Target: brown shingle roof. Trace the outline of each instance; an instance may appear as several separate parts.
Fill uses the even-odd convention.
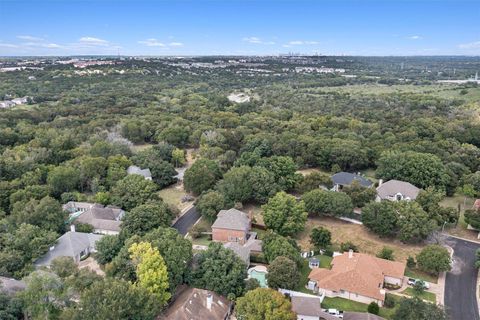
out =
[[[179,320],[202,320],[206,319],[213,320],[225,320],[230,311],[231,307],[231,302],[226,298],[210,291],[194,288],[188,288],[180,294],[168,308],[163,315],[159,316],[158,319]],[[212,294],[212,302],[210,310],[207,306],[207,296]]]
[[[75,220],[76,222],[83,223],[91,225],[96,229],[108,230],[113,231],[120,231],[120,227],[121,223],[120,219],[124,210],[108,207],[103,208],[95,206],[84,212]]]
[[[337,291],[344,290],[384,301],[384,296],[380,291],[382,288],[385,276],[390,276],[396,278],[403,278],[405,269],[405,265],[401,263],[382,259],[372,256],[360,253],[352,253],[351,258],[348,252],[336,257],[332,261],[332,266],[331,270],[318,268],[312,270],[309,275],[309,279],[316,281],[319,288]]]

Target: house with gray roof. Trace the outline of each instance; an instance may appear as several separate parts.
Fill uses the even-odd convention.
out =
[[[401,181],[397,180],[390,180],[384,183],[380,179],[379,185],[377,188],[377,196],[376,201],[378,202],[382,200],[397,201],[401,201],[403,200],[408,201],[415,200],[419,193],[420,189],[408,182]]]
[[[320,306],[321,299],[319,298],[304,296],[291,296],[292,311],[297,314],[297,320],[338,320],[338,318],[334,316],[329,314],[321,309],[321,304]]]
[[[249,247],[240,245],[238,242],[228,242],[223,244],[224,247],[231,250],[245,263],[247,268],[250,264],[250,255],[251,251]]]
[[[143,176],[146,180],[152,180],[152,175],[150,169],[146,168],[147,169],[141,169],[140,167],[132,165],[133,166],[129,166],[127,170],[127,174],[135,174]]]
[[[69,231],[56,240],[56,244],[52,246],[44,256],[36,260],[33,264],[37,267],[46,266],[48,267],[54,259],[61,257],[71,257],[75,263],[79,263],[81,259],[96,251],[95,246],[96,242],[104,236],[90,233],[85,233]]]
[[[344,312],[343,317],[344,320],[385,320],[384,318],[370,313],[360,312]]]
[[[87,210],[79,214],[73,221],[74,224],[82,223],[91,225],[94,229],[94,233],[115,235],[119,233],[121,229],[121,220],[123,217],[125,212],[121,209],[116,207],[110,206],[105,207],[101,206],[92,206]]]
[[[334,174],[331,178],[333,182],[333,191],[340,191],[343,187],[348,186],[349,186],[355,181],[357,181],[361,186],[369,188],[373,186],[373,184],[371,181],[359,174],[344,172],[341,172]]]
[[[17,280],[13,278],[1,277],[0,275],[0,291],[4,292],[8,294],[14,294],[25,289],[26,285],[24,281],[20,280]]]

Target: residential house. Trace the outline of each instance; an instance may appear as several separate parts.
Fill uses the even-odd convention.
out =
[[[343,320],[385,320],[385,319],[377,315],[371,314],[372,313],[356,312],[344,312],[343,316]]]
[[[242,245],[241,245],[237,242],[227,242],[223,244],[224,247],[231,250],[245,263],[247,268],[250,264],[250,257],[251,251],[249,247]]]
[[[391,261],[360,253],[356,253],[349,251],[333,258],[331,265],[331,269],[315,268],[310,272],[309,277],[308,288],[328,297],[340,297],[367,304],[375,302],[382,306],[385,300],[385,294],[384,285],[402,286],[405,268],[405,264],[399,262]]]
[[[35,261],[34,265],[37,267],[46,266],[48,267],[54,259],[61,257],[71,257],[75,263],[79,263],[81,259],[88,256],[91,253],[95,252],[95,245],[97,241],[101,239],[104,236],[90,233],[86,233],[76,232],[72,230],[66,233],[56,240],[57,241],[44,256]]]
[[[17,98],[10,100],[16,105],[20,105],[28,103],[28,97],[22,97],[21,98]]]
[[[0,275],[0,291],[1,291],[8,294],[14,294],[25,289],[26,285],[24,281],[20,280],[17,280],[13,278],[1,277]]]
[[[121,220],[125,214],[124,210],[117,207],[111,206],[104,207],[103,205],[94,203],[78,202],[71,201],[62,206],[64,210],[70,213],[69,221],[75,224],[82,223],[91,225],[94,229],[94,233],[107,234],[119,234],[121,227]]]
[[[350,173],[346,172],[340,172],[335,174],[331,177],[333,184],[333,191],[340,191],[343,187],[348,186],[349,186],[355,181],[357,181],[361,186],[366,187],[371,187],[374,185],[371,181],[359,174]]]
[[[216,219],[212,226],[212,240],[220,242],[237,242],[242,245],[246,243],[248,234],[250,230],[251,223],[249,218],[247,214],[243,212],[233,208],[227,210],[221,210],[218,214]]]
[[[419,193],[420,189],[410,183],[402,181],[396,180],[390,180],[384,183],[380,179],[377,189],[377,194],[376,201],[378,202],[382,200],[397,201],[401,201],[403,200],[408,201],[415,200]]]
[[[10,108],[16,105],[14,102],[7,100],[3,101],[0,101],[0,108],[1,108],[5,109]]]
[[[143,176],[146,180],[152,180],[152,177],[150,169],[141,169],[140,167],[132,165],[133,166],[129,166],[127,170],[127,174],[135,174]]]
[[[318,298],[303,296],[291,296],[292,311],[297,314],[297,320],[338,320],[338,318],[323,311],[322,311],[320,303],[321,300]]]
[[[229,318],[231,313],[233,304],[226,298],[215,293],[216,292],[195,288],[187,288],[176,297],[173,303],[171,303],[165,312],[156,319],[177,320],[225,320]]]

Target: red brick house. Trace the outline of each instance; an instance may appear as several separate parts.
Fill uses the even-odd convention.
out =
[[[222,210],[218,213],[216,221],[212,224],[212,240],[220,242],[237,242],[242,245],[246,243],[250,229],[250,220],[247,214],[243,212],[233,208],[228,210]]]

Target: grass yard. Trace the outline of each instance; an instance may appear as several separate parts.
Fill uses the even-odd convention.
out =
[[[331,262],[333,259],[332,257],[324,255],[317,255],[313,257],[320,259],[320,268],[325,268],[329,269],[330,267]]]
[[[255,223],[264,225],[262,212],[261,205],[252,203],[248,203],[244,205],[242,211],[248,213],[251,211],[252,211],[255,222]]]
[[[473,230],[468,230],[467,225],[464,220],[464,212],[465,208],[470,208],[473,206],[474,200],[473,198],[466,198],[462,195],[457,194],[451,197],[447,197],[440,202],[440,205],[446,207],[451,207],[457,209],[460,204],[461,210],[459,220],[457,226],[451,228],[447,228],[445,231],[451,235],[460,237],[476,241],[478,241],[478,232]]]
[[[333,174],[332,173],[321,169],[319,168],[304,168],[306,169],[301,169],[296,171],[296,173],[303,174],[301,175],[305,176],[312,173],[317,172],[323,173],[329,175]]]
[[[413,288],[408,288],[401,292],[402,293],[413,297],[416,296],[421,299],[431,302],[436,303],[436,296],[435,294],[431,292],[425,291],[420,294],[416,294]]]
[[[159,195],[167,204],[175,207],[179,209],[180,210],[182,210],[192,203],[193,202],[186,202],[182,203],[181,198],[186,194],[183,188],[183,185],[174,184],[159,191]]]
[[[394,250],[394,256],[396,261],[405,262],[409,255],[414,257],[421,251],[422,247],[418,245],[404,244],[398,240],[394,239],[381,238],[370,232],[364,226],[350,223],[337,219],[328,217],[314,218],[309,218],[304,231],[297,236],[297,241],[304,251],[311,249],[310,239],[309,234],[314,227],[323,226],[332,232],[332,243],[337,244],[348,241],[351,241],[358,246],[360,252],[375,255],[385,246]]]
[[[405,272],[405,276],[412,278],[419,279],[427,282],[436,283],[438,282],[438,276],[433,276],[429,274],[424,272],[417,269],[414,269],[406,268]]]
[[[329,309],[331,308],[343,311],[362,312],[367,312],[368,306],[367,304],[362,303],[342,298],[337,297],[333,298],[325,297],[321,305],[325,309]],[[380,308],[379,316],[383,317],[386,319],[391,319],[395,313],[396,307],[389,309],[390,308]],[[394,298],[396,302],[396,306],[397,306],[400,299],[400,296],[390,295]]]
[[[192,239],[191,238],[192,244],[197,245],[201,245],[208,246],[212,241],[210,235],[203,235],[198,238]]]
[[[313,292],[306,288],[306,286],[308,282],[308,276],[311,270],[308,265],[308,261],[307,259],[303,259],[302,261],[302,265],[299,271],[300,271],[300,280],[298,285],[296,289],[294,290],[299,291],[304,293],[313,294],[311,293]]]

